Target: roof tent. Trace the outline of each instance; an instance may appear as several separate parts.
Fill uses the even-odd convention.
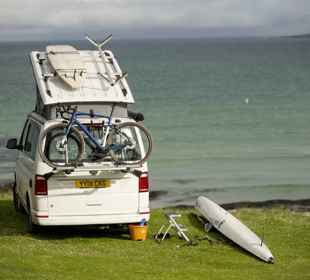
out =
[[[63,46],[48,46],[46,52],[33,51],[30,55],[32,65],[35,79],[40,97],[44,106],[49,105],[65,103],[100,103],[104,102],[109,103],[126,103],[124,104],[134,103],[134,99],[126,79],[127,74],[123,73],[116,59],[110,50],[89,51],[87,50],[80,51],[73,48],[76,52],[55,52],[63,57],[62,61],[65,66],[60,69],[55,69],[55,64],[53,65],[48,51],[53,47],[68,49],[69,46]],[[73,88],[70,84],[65,82],[65,78],[74,78],[74,75],[83,75],[83,79],[79,79],[80,85]],[[74,64],[64,61],[78,56],[80,64],[83,64],[83,69],[74,69]],[[67,63],[68,67],[64,64]]]

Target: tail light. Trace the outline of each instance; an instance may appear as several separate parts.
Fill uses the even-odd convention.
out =
[[[36,175],[35,180],[35,195],[47,195],[48,193],[48,188],[46,179],[42,176],[40,176]]]
[[[149,186],[148,173],[144,173],[140,175],[139,180],[139,192],[148,192],[149,190]]]

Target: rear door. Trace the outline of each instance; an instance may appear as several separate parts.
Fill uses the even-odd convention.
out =
[[[113,172],[109,171],[103,171],[99,172],[95,175],[91,175],[89,171],[75,171],[68,175],[64,174],[54,175],[48,180],[48,189],[49,215],[53,216],[80,215],[124,214],[137,213],[139,206],[138,177],[130,173],[124,173],[120,171]]]
[[[139,207],[139,179],[134,174],[113,169],[114,166],[109,159],[97,162],[90,159],[91,151],[91,147],[86,140],[86,148],[83,157],[83,162],[82,166],[78,166],[72,173],[68,174],[64,172],[60,172],[51,176],[48,180],[48,194],[49,216],[84,215],[122,214],[138,213]],[[47,157],[60,161],[64,161],[55,150],[47,150]],[[92,133],[96,132],[94,127],[92,127]],[[94,136],[100,138],[97,134]]]

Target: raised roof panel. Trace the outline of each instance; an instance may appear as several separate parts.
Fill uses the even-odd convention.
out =
[[[51,65],[45,52],[39,52],[35,51],[30,54],[32,64],[35,78],[44,105],[62,103],[109,102],[134,103],[134,99],[125,77],[117,82],[118,78],[122,76],[123,73],[119,66],[119,65],[112,52],[105,50],[104,53],[104,58],[100,58],[98,51],[79,51],[86,69],[86,76],[80,88],[74,89],[71,88],[57,75]],[[110,79],[109,80],[109,76],[116,82],[113,86]],[[101,60],[105,58],[105,63]]]

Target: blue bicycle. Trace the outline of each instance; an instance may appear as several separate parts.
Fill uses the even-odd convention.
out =
[[[114,107],[113,105],[110,116],[95,114],[92,110],[88,113],[77,111],[77,107],[65,106],[59,106],[56,110],[56,114],[61,117],[62,121],[47,127],[41,134],[39,142],[39,152],[43,161],[53,168],[64,167],[75,167],[84,161],[88,162],[101,161],[112,161],[117,164],[136,165],[140,165],[146,161],[150,154],[152,149],[152,139],[150,134],[146,128],[137,122],[122,122],[115,124],[112,118]],[[88,120],[88,123],[81,123],[81,119]],[[100,122],[93,122],[93,120],[103,120]]]

